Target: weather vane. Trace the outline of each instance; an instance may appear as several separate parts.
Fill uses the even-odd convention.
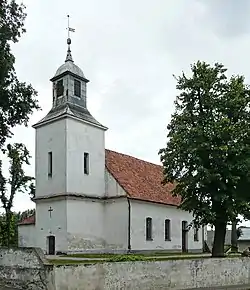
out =
[[[70,39],[70,32],[75,32],[75,29],[70,27],[69,24],[69,15],[67,15],[68,19],[68,28],[67,26],[68,34],[68,39]]]
[[[71,53],[70,44],[71,46],[70,32],[75,32],[75,29],[70,27],[69,24],[69,15],[67,15],[68,19],[68,25],[67,29],[68,31],[68,37],[67,41],[68,47],[66,59],[65,61],[72,61],[73,63],[73,59]]]

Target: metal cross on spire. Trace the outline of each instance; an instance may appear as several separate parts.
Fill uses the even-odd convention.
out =
[[[73,58],[72,58],[70,46],[71,42],[70,36],[70,32],[75,32],[75,29],[70,27],[69,24],[69,15],[67,15],[68,19],[68,26],[67,31],[68,29],[68,37],[67,41],[68,47],[67,54],[65,62],[70,61],[74,62],[73,61]]]

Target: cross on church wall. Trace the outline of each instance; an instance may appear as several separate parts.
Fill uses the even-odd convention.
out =
[[[50,205],[50,209],[49,207],[48,211],[50,215],[50,219],[51,217],[51,215],[53,210]]]

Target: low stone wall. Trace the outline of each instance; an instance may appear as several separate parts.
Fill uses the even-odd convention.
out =
[[[90,265],[68,266],[59,266],[54,268],[55,285],[57,290],[78,290],[82,289],[86,290],[117,289],[141,289],[145,290],[160,289],[186,289],[206,287],[215,287],[233,285],[246,285],[250,284],[250,277],[249,273],[250,265],[250,258],[231,258],[217,259],[203,259],[173,260],[158,262],[138,262],[110,263]]]
[[[53,275],[53,266],[47,265],[46,264],[44,256],[40,249],[32,248],[20,248],[12,249],[0,248],[0,289],[8,286],[12,287],[16,289],[22,289],[29,290],[33,289],[40,290],[46,289],[47,290],[54,290]]]

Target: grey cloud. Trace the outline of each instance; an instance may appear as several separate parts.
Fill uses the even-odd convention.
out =
[[[120,0],[95,0],[87,1],[71,0],[70,7],[67,0],[43,1],[24,0],[28,15],[26,23],[27,32],[21,39],[19,43],[13,46],[16,56],[16,66],[19,78],[32,83],[39,93],[39,101],[44,111],[33,114],[30,124],[34,123],[47,113],[51,106],[52,96],[50,79],[65,59],[66,51],[66,38],[67,14],[71,15],[71,26],[77,30],[72,36],[72,52],[75,63],[81,67],[86,76],[91,81],[88,85],[88,108],[96,119],[109,127],[106,136],[106,147],[115,150],[133,155],[154,162],[159,162],[158,151],[165,144],[166,138],[166,126],[173,111],[173,102],[176,96],[175,83],[172,74],[179,74],[183,70],[188,72],[190,63],[199,59],[211,61],[218,60],[230,65],[232,69],[241,70],[248,73],[248,67],[244,59],[236,59],[232,56],[237,52],[244,56],[249,51],[249,45],[241,40],[229,43],[232,50],[228,50],[228,40],[217,36],[225,30],[218,30],[220,17],[224,24],[228,20],[226,14],[222,18],[223,6],[224,1],[171,0],[130,0],[126,1]],[[34,128],[30,128],[26,129],[17,128],[14,140],[25,142],[34,157]],[[22,202],[21,197],[18,201],[22,207],[28,207],[28,201]],[[34,158],[28,172],[34,175]],[[240,7],[246,9],[246,3]]]
[[[250,30],[249,24],[250,2],[247,0],[236,1],[234,0],[212,0],[208,1],[202,0],[196,0],[203,4],[207,8],[207,13],[205,21],[209,22],[211,27],[216,34],[220,36],[229,38],[233,37],[237,37],[243,34],[249,33],[249,28]]]

